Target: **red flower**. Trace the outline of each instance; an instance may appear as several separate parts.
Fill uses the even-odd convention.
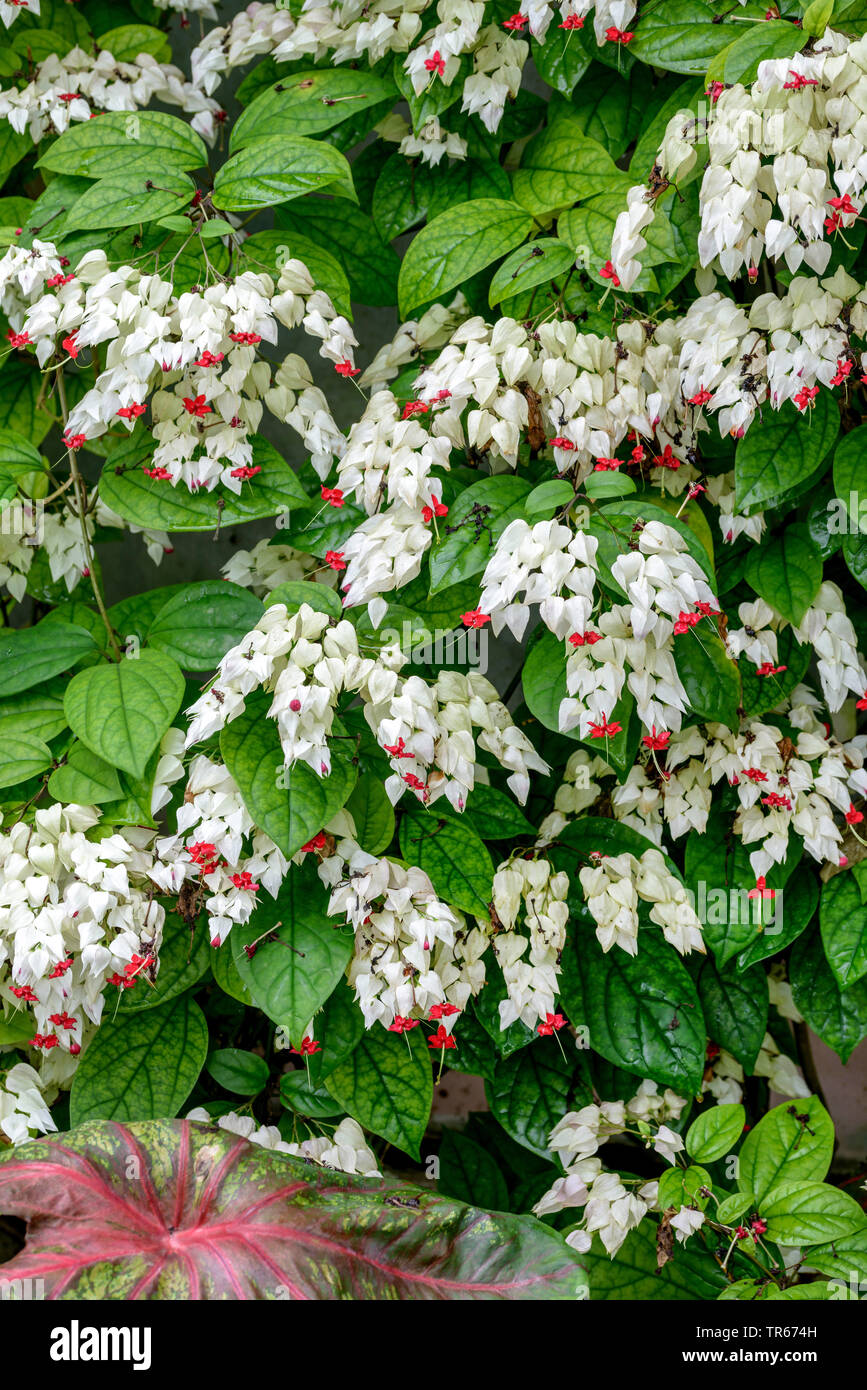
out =
[[[429,794],[428,790],[423,782],[413,773],[408,773],[403,776],[403,780],[410,789],[421,792],[423,801],[427,801]]]
[[[403,738],[398,738],[397,744],[391,745],[384,745],[384,750],[397,759],[404,759],[414,757],[414,753],[405,751],[405,744]]]
[[[814,85],[818,85],[818,79],[811,79],[790,69],[792,80],[783,84],[784,90],[799,90],[807,86]]]
[[[574,633],[569,636],[568,641],[572,646],[577,648],[586,645],[592,646],[598,641],[603,640],[602,635],[591,630],[582,634]]]
[[[218,853],[214,844],[207,842],[197,842],[187,847],[192,862],[201,868],[202,874],[212,873],[216,868],[218,863]]]
[[[55,1035],[43,1035],[37,1032],[30,1041],[28,1045],[39,1049],[48,1050],[59,1045],[59,1038]]]
[[[58,94],[59,99],[66,102],[71,102],[79,98],[79,93],[67,92]]]
[[[815,399],[819,391],[819,386],[810,387],[804,386],[799,393],[794,396],[794,403],[802,412],[813,407]]]
[[[846,822],[851,825],[858,824],[864,820],[864,814],[856,809],[851,802],[849,809],[845,814]]]
[[[575,449],[576,445],[568,439],[559,435],[550,439],[548,442],[550,446],[570,451]]]
[[[211,353],[209,350],[205,350],[199,359],[195,361],[194,365],[203,368],[208,368],[219,364],[224,358],[225,354],[221,352],[216,354]]]
[[[772,809],[783,809],[791,810],[792,808],[790,799],[783,795],[778,793],[770,793],[765,797],[761,798],[763,804],[768,806]]]
[[[655,466],[667,468],[671,470],[677,470],[681,465],[681,461],[675,458],[671,444],[667,444],[664,449],[662,454],[654,456],[653,462]]]
[[[241,466],[231,471],[230,476],[236,478],[243,480],[249,480],[262,471],[260,464],[255,466]]]
[[[633,32],[625,32],[614,26],[610,26],[605,32],[606,41],[627,44],[635,37]]]
[[[657,734],[654,724],[651,734],[643,737],[642,743],[651,750],[660,751],[668,748],[670,739],[670,733],[666,731]]]
[[[406,420],[418,415],[422,415],[426,413],[430,410],[430,404],[423,401],[409,401],[405,403],[402,414],[402,419]]]
[[[437,49],[431,57],[424,61],[424,65],[425,69],[443,78],[445,68],[445,61]]]
[[[764,677],[780,673],[788,669],[786,665],[775,666],[769,662],[764,662],[756,668],[756,675]]]
[[[768,779],[766,773],[759,769],[752,768],[742,769],[741,775],[754,783],[766,782]]]
[[[712,399],[713,393],[702,386],[699,391],[691,398],[689,398],[689,404],[695,406],[701,406],[707,403]]]
[[[756,881],[756,887],[748,891],[747,898],[774,898],[776,894],[775,890],[768,889],[766,886],[766,880],[764,876],[759,876]]]
[[[129,419],[136,419],[146,412],[147,408],[147,404],[141,404],[135,403],[129,406],[120,408],[117,413],[120,418]]]
[[[23,1002],[38,1002],[38,997],[30,986],[11,986],[10,988],[13,995],[19,1000]]]
[[[590,723],[590,737],[595,739],[610,736],[614,736],[622,731],[622,727],[620,723],[616,722],[607,722],[607,717],[603,714],[602,719],[600,723]]]
[[[67,448],[71,450],[76,451],[82,447],[86,442],[86,435],[82,433],[78,434],[72,435],[63,434],[63,441]]]
[[[702,614],[698,613],[689,613],[685,611],[681,611],[673,626],[673,631],[675,635],[681,635],[700,622]]]
[[[430,506],[425,505],[422,509],[422,519],[426,524],[430,523],[434,516],[442,517],[448,514],[449,508],[445,505],[436,497],[432,496]]]
[[[558,27],[568,30],[582,29],[584,26],[584,19],[578,15],[570,14],[566,18]]]
[[[296,1055],[310,1056],[322,1051],[322,1047],[321,1043],[305,1035],[301,1042],[300,1049],[292,1048],[289,1050]]]
[[[169,470],[162,466],[157,466],[153,468],[143,468],[144,473],[155,480],[162,481],[170,481],[172,476]]]
[[[520,31],[524,29],[529,22],[528,17],[520,13],[516,13],[503,22],[503,27],[509,30],[516,31]]]
[[[212,412],[212,407],[207,402],[204,394],[199,394],[195,398],[183,397],[183,404],[186,412],[200,419],[207,414]]]
[[[621,465],[621,460],[614,458],[598,458],[594,465],[594,471],[617,471]]]
[[[254,881],[252,875],[247,871],[242,871],[231,876],[231,881],[234,886],[240,890],[253,891],[258,891],[260,885]]]
[[[767,1231],[767,1223],[759,1217],[755,1217],[750,1223],[750,1228],[754,1235],[764,1235]]]
[[[834,386],[842,384],[850,374],[852,369],[853,363],[849,360],[838,359],[837,364],[837,371],[834,377],[831,378],[830,385]]]
[[[309,842],[302,846],[302,852],[309,852],[320,851],[326,848],[327,844],[326,836],[324,830],[317,833]]]
[[[720,96],[725,89],[725,84],[719,81],[713,81],[704,94],[710,98],[712,104],[716,104]]]
[[[736,1229],[735,1233],[738,1240],[744,1240],[748,1239],[750,1234],[749,1230],[742,1225],[739,1225]]]
[[[418,1026],[421,1021],[403,1017],[396,1014],[393,1023],[389,1026],[389,1030],[401,1034],[405,1033]]]
[[[450,1017],[461,1012],[457,1007],[449,1003],[445,1002],[431,1006],[429,1013],[430,1020],[439,1020],[445,1017]]]
[[[26,346],[31,342],[28,331],[17,333],[10,329],[7,333],[7,339],[13,349],[18,349]]]
[[[335,364],[335,370],[337,374],[347,378],[351,378],[360,373],[360,368],[355,367],[349,358]]]
[[[73,961],[71,957],[58,962],[49,973],[48,979],[61,978],[72,965]]]
[[[640,445],[636,445],[632,450],[630,456],[631,460],[634,464],[638,465],[644,462],[646,455],[644,448]]]
[[[867,690],[864,694],[856,703],[856,709],[863,710],[867,709]]]
[[[321,496],[322,500],[330,505],[338,508],[344,506],[344,495],[342,489],[332,488],[328,488],[324,486],[321,489]]]
[[[615,288],[619,287],[621,283],[620,279],[614,268],[612,262],[608,259],[598,273],[602,279],[610,279]]]
[[[479,609],[468,611],[460,616],[465,627],[473,629],[479,629],[484,627],[486,623],[490,621],[490,616],[484,613]]]
[[[256,345],[262,341],[261,335],[253,332],[235,332],[228,335],[233,342],[243,345]]]
[[[428,1037],[427,1041],[429,1048],[433,1050],[440,1049],[456,1049],[456,1042],[447,1032],[444,1025],[442,1023],[434,1034]]]
[[[47,279],[45,283],[47,288],[55,288],[63,285],[73,280],[74,274],[64,275],[59,273]]]
[[[537,1025],[537,1033],[541,1036],[549,1036],[566,1025],[567,1019],[561,1014],[556,1014],[546,1013],[545,1021]]]
[[[343,571],[347,566],[343,552],[339,552],[332,550],[327,550],[325,557],[325,563],[332,569],[336,571]]]
[[[74,1030],[77,1026],[77,1020],[65,1011],[49,1015],[49,1021],[57,1027],[62,1027],[68,1030]]]

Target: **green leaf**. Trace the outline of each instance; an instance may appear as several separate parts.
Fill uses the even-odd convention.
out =
[[[154,220],[179,210],[189,203],[196,188],[188,176],[182,173],[162,172],[159,176],[159,187],[143,175],[125,176],[117,174],[100,179],[78,198],[66,215],[65,232],[78,229],[126,227]],[[72,131],[87,127],[77,125]]]
[[[591,59],[588,41],[580,31],[564,31],[551,25],[544,42],[531,41],[531,53],[539,74],[548,85],[564,95],[569,96],[590,65]]]
[[[498,199],[512,202],[512,185],[508,172],[498,163],[491,159],[482,160],[469,158],[457,162],[446,171],[437,175],[432,184],[427,218],[429,222],[450,208],[482,199]]]
[[[602,144],[615,160],[620,158],[638,134],[648,110],[660,104],[647,69],[640,66],[634,67],[627,80],[617,76],[600,64],[594,64],[585,75],[572,99],[568,114],[569,120],[587,136]]]
[[[839,431],[839,410],[830,392],[822,392],[817,398],[813,409],[801,414],[791,401],[785,402],[779,411],[766,411],[761,420],[756,420],[737,445],[735,456],[736,511],[749,514],[779,503],[817,469],[834,445]],[[857,431],[847,437],[847,441],[853,440]]]
[[[412,163],[398,152],[386,159],[375,185],[371,207],[371,215],[379,233],[387,242],[418,225],[430,215],[430,206],[435,180],[443,176],[422,163]]]
[[[169,114],[153,111],[126,112],[105,110],[95,120],[71,125],[47,150],[38,163],[38,167],[58,172],[66,176],[82,176],[98,180],[126,175],[133,180],[153,178],[162,185],[164,174],[201,168],[208,164],[208,155],[204,143],[187,122]],[[125,225],[118,221],[99,225]],[[76,225],[87,226],[86,220]]]
[[[696,1164],[685,1168],[673,1167],[667,1168],[659,1180],[658,1193],[658,1208],[663,1211],[670,1207],[694,1206],[704,1211],[710,1198],[702,1194],[704,1190],[712,1188],[712,1179],[706,1168]]]
[[[103,1022],[83,1053],[73,1081],[70,1097],[71,1125],[97,1119],[122,1121],[174,1117],[183,1105],[196,1082],[207,1054],[208,1032],[205,1016],[189,995],[182,995],[170,1002],[142,1013]]]
[[[665,4],[644,12],[635,27],[634,37],[629,46],[632,56],[647,64],[671,72],[703,74],[714,57],[742,32],[740,24],[724,22],[731,12],[726,13],[720,23],[717,13],[699,0],[666,0]]]
[[[753,590],[794,626],[799,626],[818,592],[822,581],[822,557],[805,524],[788,524],[783,532],[748,551],[743,577]]]
[[[76,664],[82,657],[94,654],[97,649],[93,638],[87,630],[76,625],[41,623],[34,627],[13,631],[7,629],[0,638],[0,696],[9,696],[31,688]]]
[[[305,603],[315,611],[339,620],[343,617],[343,608],[339,593],[323,584],[312,581],[297,580],[285,582],[275,587],[264,600],[266,609],[278,603],[285,605],[290,615],[296,613]]]
[[[28,438],[12,429],[0,429],[0,511],[17,495],[19,482],[33,472],[42,473],[44,468],[42,458],[38,450]],[[0,376],[0,389],[4,379]]]
[[[574,254],[569,245],[553,237],[536,240],[512,252],[494,273],[489,290],[489,303],[493,308],[505,298],[547,282],[569,270],[574,261]]]
[[[350,68],[328,68],[303,70],[284,78],[257,96],[235,122],[230,139],[230,150],[233,154],[244,146],[264,138],[310,136],[329,130],[367,108],[398,96],[391,82],[371,71],[357,71]]]
[[[251,483],[245,485],[240,496],[221,489],[190,492],[182,482],[177,487],[146,476],[142,469],[149,465],[149,449],[138,442],[111,451],[104,466],[99,485],[100,495],[105,504],[131,524],[145,528],[163,529],[170,532],[207,531],[282,514],[310,503],[293,470],[272,445],[260,435],[252,436],[252,463],[262,470]]]
[[[800,1246],[846,1238],[866,1228],[867,1218],[858,1203],[848,1194],[821,1182],[794,1182],[787,1173],[787,1179],[767,1195],[761,1207],[761,1215],[767,1222],[767,1239],[787,1246]]]
[[[575,494],[573,486],[564,479],[554,479],[542,483],[532,490],[523,505],[523,510],[527,516],[549,516],[572,501]]]
[[[257,272],[265,271],[277,282],[286,260],[299,258],[308,268],[317,287],[327,293],[338,312],[351,320],[350,286],[347,276],[338,258],[327,249],[308,237],[295,233],[290,234],[284,231],[268,230],[255,233],[243,242],[241,250],[245,260]]]
[[[0,700],[0,722],[5,737],[16,735],[20,732],[28,733],[48,742],[67,727],[63,706],[65,683],[62,679],[54,679],[43,686]]]
[[[398,280],[399,313],[405,318],[414,309],[440,298],[476,273],[508,253],[525,240],[532,227],[532,218],[514,203],[498,199],[484,198],[452,207],[433,219],[412,241],[403,259]]]
[[[695,895],[697,912],[703,923],[704,939],[715,955],[718,967],[723,968],[735,955],[752,947],[759,941],[768,944],[767,955],[777,950],[782,939],[785,919],[784,897],[780,892],[794,867],[794,862],[778,865],[768,874],[767,890],[777,896],[766,899],[748,896],[755,886],[756,878],[749,861],[749,850],[740,837],[733,834],[726,816],[711,815],[703,835],[690,836],[687,840],[684,872],[687,883]]]
[[[149,758],[177,714],[184,696],[184,681],[181,671],[173,660],[159,652],[144,650],[138,656],[90,667],[73,677],[66,691],[64,709],[69,726],[82,742],[102,759],[137,777],[143,776]]]
[[[375,1030],[364,1032],[352,1052],[325,1077],[326,1087],[343,1108],[364,1127],[418,1160],[420,1156],[420,1144],[425,1132],[432,1102],[433,1088],[429,1053],[423,1039],[416,1032],[400,1036],[376,1025]]]
[[[853,1234],[823,1246],[815,1246],[811,1248],[809,1256],[809,1267],[829,1277],[838,1277],[848,1282],[854,1272],[857,1293],[857,1285],[867,1280],[867,1229],[861,1229]]]
[[[860,890],[852,874],[844,872],[833,876],[824,886],[821,893],[820,922],[821,937],[826,958],[840,987],[844,990],[858,981],[867,973],[867,908],[862,901]]]
[[[795,1004],[815,1033],[846,1062],[856,1046],[867,1034],[867,978],[863,977],[846,989],[842,989],[827,963],[819,930],[801,936],[795,943],[790,958],[789,976]]]
[[[52,751],[43,740],[37,736],[23,731],[9,737],[1,720],[0,722],[0,788],[14,786],[39,773],[52,765]]]
[[[66,758],[66,762],[53,772],[48,783],[49,794],[60,802],[87,805],[96,805],[118,799],[123,795],[120,781],[115,767],[98,756],[81,742],[74,742]]]
[[[728,46],[715,56],[708,69],[707,82],[722,81],[728,84],[741,83],[747,87],[756,80],[759,64],[765,61],[793,56],[803,48],[806,42],[805,31],[798,28],[789,21],[773,19],[746,27]]]
[[[257,825],[276,843],[289,859],[318,833],[346,802],[355,782],[356,770],[351,763],[338,757],[333,758],[331,776],[320,778],[306,764],[298,763],[290,770],[285,770],[283,754],[275,721],[266,716],[273,697],[263,690],[247,697],[245,708],[222,732],[220,746],[225,765],[237,783],[247,809]]]
[[[241,641],[260,619],[264,610],[262,602],[247,590],[225,580],[207,580],[186,586],[161,606],[148,632],[148,643],[173,659],[185,670],[198,671],[214,669],[228,649]]]
[[[335,183],[352,190],[351,170],[345,156],[331,145],[301,136],[270,135],[259,139],[223,164],[216,175],[212,200],[215,207],[229,211],[250,211],[297,198]]]
[[[588,1026],[590,1047],[612,1063],[686,1096],[699,1090],[704,1069],[706,1034],[700,1000],[693,981],[674,948],[665,943],[655,930],[646,928],[639,933],[638,956],[632,957],[618,948],[604,954],[590,925],[578,924],[563,955],[561,998],[571,1022]]]
[[[646,1220],[635,1230],[631,1231],[613,1260],[596,1237],[592,1250],[581,1257],[582,1264],[588,1275],[591,1301],[716,1300],[727,1285],[726,1275],[711,1258],[691,1245],[678,1249],[675,1257],[659,1270],[657,1260],[657,1226]]]
[[[361,776],[347,802],[345,809],[353,818],[357,843],[369,854],[378,855],[384,853],[394,837],[395,825],[394,810],[381,781],[375,774],[369,772]]]
[[[437,1187],[443,1195],[480,1206],[486,1210],[509,1211],[508,1189],[499,1164],[487,1149],[466,1136],[445,1129],[440,1143],[438,1156],[440,1165]]]
[[[848,512],[851,531],[857,534],[867,534],[867,519],[861,506],[864,452],[867,447],[867,425],[862,425],[845,435],[836,449],[833,466],[833,480],[836,494]]]
[[[531,487],[525,479],[510,475],[500,475],[482,479],[464,490],[451,508],[448,519],[448,531],[432,549],[430,561],[431,593],[435,594],[483,571],[500,536],[510,522],[522,515]]]
[[[33,444],[40,444],[54,423],[52,415],[41,406],[43,378],[35,362],[27,359],[7,361],[0,376],[0,429],[10,429],[27,436]]]
[[[342,1107],[324,1087],[308,1087],[306,1074],[302,1071],[286,1072],[280,1077],[280,1097],[283,1105],[304,1117],[319,1119],[325,1119],[342,1114]]]
[[[315,1012],[323,1006],[343,976],[353,951],[353,934],[327,914],[327,892],[320,883],[313,865],[308,862],[301,868],[293,867],[286,877],[276,900],[262,894],[260,903],[247,923],[236,929],[238,942],[242,948],[259,941],[251,957],[244,948],[234,956],[239,973],[257,1006],[286,1029],[297,1047]],[[259,940],[264,933],[273,933],[265,939]]]
[[[787,1101],[771,1109],[746,1136],[741,1150],[738,1181],[742,1188],[753,1193],[760,1208],[768,1194],[784,1180],[794,1182],[821,1182],[830,1167],[834,1144],[834,1130],[830,1115],[815,1096],[795,1102]],[[806,1117],[803,1123],[797,1118],[799,1114]]]
[[[706,621],[675,638],[675,663],[691,709],[700,718],[724,724],[730,729],[737,730],[740,722],[741,682],[737,665],[729,656],[723,643],[711,621]]]
[[[507,794],[493,787],[477,783],[469,795],[464,816],[483,840],[512,839],[517,836],[537,834],[535,830],[520,808]]]
[[[686,1148],[691,1157],[702,1164],[713,1163],[734,1151],[743,1133],[746,1118],[743,1106],[739,1104],[716,1105],[702,1112],[689,1128],[685,1140]]]
[[[256,1096],[267,1086],[269,1078],[269,1068],[264,1059],[255,1053],[235,1048],[223,1048],[210,1053],[205,1064],[205,1069],[218,1085],[224,1089],[242,1096]]]
[[[582,134],[579,125],[566,119],[556,120],[532,140],[525,150],[520,167],[513,174],[512,182],[515,201],[529,212],[538,215],[595,197],[618,200],[629,188],[628,176],[618,169],[606,149],[596,141]]]
[[[738,966],[742,970],[783,950],[795,940],[804,931],[811,921],[819,903],[819,887],[814,873],[805,865],[799,865],[788,881],[784,889],[778,890],[774,905],[779,901],[779,921],[770,925],[780,926],[781,930],[772,932],[768,929],[756,936],[752,944],[738,956]]]
[[[119,62],[134,62],[143,51],[163,63],[171,63],[171,45],[165,33],[151,25],[131,23],[114,28],[98,35],[99,46],[102,50],[107,51]],[[193,136],[192,130],[188,130],[188,135]]]
[[[544,1157],[553,1158],[548,1146],[550,1133],[569,1108],[569,1098],[573,1083],[573,1068],[565,1059],[555,1038],[539,1039],[532,1045],[497,1063],[493,1080],[486,1082],[485,1089],[491,1112],[511,1137],[523,1146]],[[588,1103],[591,1098],[589,1092],[581,1101]],[[460,1033],[457,1029],[457,1040],[460,1047]]]
[[[833,0],[813,0],[806,7],[803,14],[802,27],[804,34],[819,37],[823,35],[831,21],[835,6]]]
[[[133,988],[120,990],[116,1011],[112,1010],[112,1017],[151,1010],[166,1004],[199,982],[208,970],[211,953],[203,921],[191,930],[177,912],[167,911],[159,953],[159,967],[152,986],[144,977],[140,977]]]
[[[752,1073],[766,1032],[769,1007],[767,976],[759,966],[741,972],[734,963],[720,969],[713,959],[707,959],[698,977],[698,989],[709,1037],[738,1060],[748,1075]]]
[[[485,845],[469,824],[414,807],[403,815],[399,830],[401,852],[404,858],[423,870],[430,878],[439,896],[450,905],[462,911],[487,919],[493,886],[493,863]]]
[[[391,306],[395,303],[400,262],[393,248],[383,241],[371,218],[347,199],[335,198],[326,201],[322,199],[305,199],[277,208],[275,216],[276,227],[296,232],[326,246],[340,263],[348,278],[353,299],[370,306]]]
[[[733,1224],[752,1209],[755,1210],[755,1198],[752,1193],[738,1191],[723,1199],[716,1209],[716,1219],[723,1224]]]
[[[624,497],[637,491],[636,484],[632,478],[616,471],[594,471],[588,475],[583,484],[583,489],[587,497],[594,499],[618,497]]]

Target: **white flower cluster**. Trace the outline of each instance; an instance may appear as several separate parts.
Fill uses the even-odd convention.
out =
[[[585,1207],[581,1222],[565,1239],[578,1252],[588,1251],[595,1232],[612,1259],[628,1235],[656,1205],[657,1183],[630,1179],[622,1180],[618,1174],[604,1171],[597,1150],[610,1138],[627,1132],[636,1133],[671,1165],[684,1146],[681,1137],[664,1122],[677,1119],[688,1102],[668,1089],[660,1096],[655,1082],[645,1080],[632,1100],[585,1105],[580,1111],[567,1113],[550,1134],[550,1146],[562,1162],[566,1172],[534,1207],[534,1214],[541,1216],[576,1207]],[[656,1127],[650,1138],[633,1127],[640,1124]]]
[[[541,857],[528,859],[516,857],[499,866],[494,876],[492,906],[497,918],[497,933],[494,937],[494,951],[504,977],[507,995],[499,1004],[500,1026],[504,1030],[517,1020],[533,1028],[555,1014],[555,1003],[558,992],[559,962],[566,940],[568,876],[565,872],[554,872],[549,861]]]
[[[489,937],[477,927],[469,927],[462,916],[440,901],[427,875],[417,867],[406,868],[392,860],[367,854],[351,838],[337,842],[335,853],[321,859],[318,874],[331,890],[328,913],[345,918],[355,933],[355,948],[348,975],[368,1028],[378,1021],[394,1031],[405,1031],[438,1006],[451,1006],[446,1013],[433,1013],[450,1033],[454,1017],[485,984],[484,956]]]
[[[43,1080],[35,1069],[26,1063],[17,1063],[4,1072],[0,1070],[0,1135],[12,1145],[21,1144],[34,1137],[57,1129],[43,1094],[44,1086]]]
[[[133,61],[118,61],[108,49],[101,49],[95,56],[76,46],[62,57],[52,53],[35,66],[30,81],[20,89],[13,86],[0,91],[0,119],[5,119],[16,133],[28,132],[35,145],[50,135],[60,135],[74,123],[88,120],[103,111],[134,112],[156,101],[179,108],[191,118],[191,127],[212,144],[224,114],[217,103],[186,78],[179,68],[159,61],[144,51]]]
[[[851,42],[842,34],[829,30],[804,53],[760,62],[757,78],[750,86],[713,84],[709,116],[697,120],[692,110],[681,110],[669,120],[653,177],[681,184],[698,162],[698,145],[706,142],[708,157],[700,191],[701,223],[698,246],[702,266],[712,266],[729,280],[745,267],[751,280],[756,280],[763,252],[772,260],[783,260],[791,273],[805,266],[821,274],[827,268],[836,235],[852,225],[861,211],[867,179],[867,147],[863,125],[863,81],[867,60],[867,38]],[[612,263],[623,289],[630,289],[641,267],[637,257],[647,244],[641,234],[653,218],[652,195],[637,187],[629,193],[627,209],[618,218],[613,238]]]
[[[705,951],[700,922],[683,884],[670,870],[663,855],[657,849],[648,849],[638,858],[627,851],[614,856],[591,852],[591,864],[580,869],[579,877],[589,911],[597,924],[596,935],[605,952],[617,945],[634,957],[639,950],[639,900],[652,904],[649,918],[662,928],[664,938],[682,954]]]
[[[177,894],[186,880],[201,885],[212,947],[222,945],[233,925],[246,922],[258,904],[257,893],[262,887],[275,898],[290,864],[266,834],[254,826],[236,784],[225,767],[200,754],[190,765],[183,801],[176,814],[176,834],[156,840],[155,860],[149,877],[166,894]]]
[[[6,1016],[23,1007],[34,1019],[33,1047],[45,1082],[62,1082],[72,1075],[82,1046],[103,1014],[106,986],[147,988],[138,977],[156,965],[164,920],[164,909],[155,901],[148,877],[153,864],[151,832],[130,828],[92,840],[87,835],[101,820],[94,807],[58,804],[36,812],[32,826],[20,821],[0,837],[0,994]]]
[[[220,1129],[245,1139],[252,1145],[312,1161],[318,1165],[332,1170],[369,1177],[381,1177],[375,1156],[368,1146],[361,1128],[356,1121],[349,1117],[344,1118],[331,1135],[296,1142],[284,1141],[277,1126],[258,1125],[253,1117],[232,1112],[213,1118],[204,1107],[197,1107],[189,1112],[186,1118],[191,1121],[217,1125]]]

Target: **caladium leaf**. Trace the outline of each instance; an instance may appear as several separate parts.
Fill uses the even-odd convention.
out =
[[[210,1126],[178,1120],[136,1124],[96,1123],[13,1150],[0,1159],[0,1210],[30,1222],[25,1248],[3,1268],[6,1280],[40,1278],[48,1299],[298,1300],[575,1300],[586,1281],[578,1259],[559,1235],[529,1218],[489,1214],[396,1181],[359,1178],[321,1169]]]

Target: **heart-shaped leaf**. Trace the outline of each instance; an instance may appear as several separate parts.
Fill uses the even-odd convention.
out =
[[[42,623],[34,627],[15,631],[7,630],[0,640],[0,695],[7,696],[27,690],[74,665],[80,658],[96,652],[96,644],[91,634],[85,629],[73,624],[58,624]]]
[[[70,728],[99,757],[136,777],[143,776],[149,758],[180,708],[185,689],[183,676],[175,661],[160,652],[144,650],[135,657],[91,667],[79,673],[70,682],[65,695],[64,709]]]
[[[579,1258],[558,1235],[530,1218],[489,1214],[397,1181],[355,1178],[261,1148],[211,1125],[174,1121],[136,1124],[88,1124],[69,1134],[17,1148],[0,1157],[0,1211],[31,1221],[24,1250],[3,1266],[5,1280],[43,1278],[48,1299],[175,1300],[576,1300],[586,1282]]]

